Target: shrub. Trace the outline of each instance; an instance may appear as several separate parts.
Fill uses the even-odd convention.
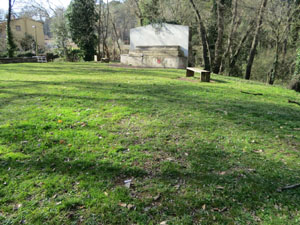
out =
[[[7,58],[8,56],[7,52],[1,52],[0,54],[0,58]]]
[[[51,61],[55,61],[53,60],[60,57],[56,54],[52,53],[46,53],[46,58],[48,62]]]
[[[300,92],[300,77],[292,79],[291,83],[290,84],[290,89],[294,90],[298,92]]]
[[[84,52],[82,50],[78,49],[69,49],[67,55],[67,61],[71,62],[75,62],[82,61],[84,57]]]
[[[35,41],[33,37],[34,36],[28,35],[30,34],[25,33],[25,37],[23,37],[20,41],[20,43],[22,50],[27,51],[31,50],[35,50]]]
[[[66,62],[66,60],[67,59],[63,58],[59,57],[61,58],[56,58],[52,61],[55,62]]]
[[[293,78],[290,84],[290,88],[295,91],[300,92],[300,49],[298,49],[298,52],[296,60],[296,64],[295,73]]]
[[[35,54],[29,51],[30,52],[25,52],[19,53],[15,56],[19,57],[31,57],[35,56]]]

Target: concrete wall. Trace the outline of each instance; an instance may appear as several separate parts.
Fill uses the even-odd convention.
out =
[[[35,63],[37,62],[37,58],[27,58],[23,57],[25,58],[0,58],[0,64],[16,63],[28,63],[35,62]]]
[[[135,50],[139,46],[179,46],[183,52],[185,57],[188,57],[189,37],[189,27],[187,26],[168,24],[164,23],[160,25],[149,25],[141,27],[134,28],[130,30],[130,50]]]
[[[134,57],[134,55],[121,55],[121,63],[127,65],[139,67],[143,67],[164,68],[170,68],[185,69],[186,67],[187,62],[187,58],[185,57],[161,56],[140,55],[140,57],[137,53]]]

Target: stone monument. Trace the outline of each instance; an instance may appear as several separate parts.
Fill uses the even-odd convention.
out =
[[[135,28],[130,30],[130,47],[129,54],[125,55],[121,55],[121,63],[128,65],[134,66],[147,67],[170,68],[186,68],[188,59],[189,35],[189,29],[187,26],[168,24],[164,23],[162,24],[154,24]]]

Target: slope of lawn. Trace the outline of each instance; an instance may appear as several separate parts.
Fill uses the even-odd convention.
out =
[[[161,223],[178,224],[300,224],[300,188],[277,192],[278,188],[293,184],[300,183],[300,106],[288,103],[288,99],[300,102],[300,94],[280,87],[272,87],[261,84],[228,77],[214,76],[212,83],[201,83],[195,78],[184,78],[185,70],[131,69],[91,63],[50,63],[46,64],[14,64],[0,65],[0,224],[157,224]],[[264,94],[257,96],[246,94],[240,91]],[[124,180],[131,180],[125,187]]]

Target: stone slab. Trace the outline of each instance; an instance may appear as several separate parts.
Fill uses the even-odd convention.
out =
[[[163,23],[161,24],[153,24],[141,27],[134,28],[130,30],[130,51],[136,50],[138,48],[145,46],[145,47],[150,46],[179,46],[185,57],[188,57],[189,37],[189,26],[176,25]]]

